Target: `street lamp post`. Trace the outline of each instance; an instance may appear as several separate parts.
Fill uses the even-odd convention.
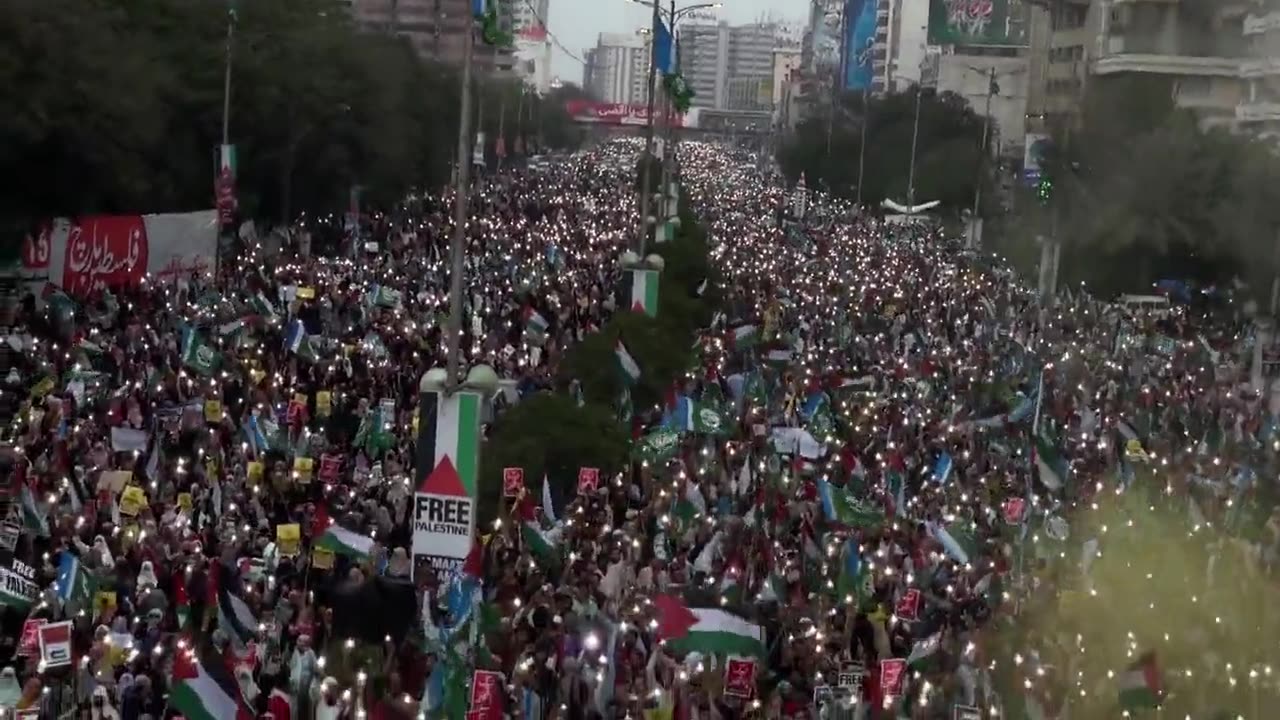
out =
[[[224,90],[222,114],[222,146],[229,145],[229,132],[230,104],[233,58],[233,52],[235,21],[235,12],[233,8],[228,10],[225,55],[224,82]]]
[[[648,221],[650,210],[650,167],[653,150],[654,130],[655,82],[658,45],[657,29],[660,21],[658,1],[654,0],[650,4],[652,8],[651,26],[655,31],[650,46],[647,85],[647,109],[645,139],[645,146],[641,164],[641,194],[638,243],[638,253],[643,256],[645,252],[648,238]]]
[[[643,256],[647,245],[651,195],[650,184],[650,161],[653,153],[654,133],[655,86],[657,63],[657,36],[654,32],[650,46],[647,88],[648,92],[647,100],[646,139],[640,177],[641,189],[638,252]],[[676,22],[683,14],[701,9],[713,9],[723,6],[720,2],[698,4],[679,9],[675,8],[674,0],[671,0],[669,31],[674,42]],[[656,30],[661,19],[661,7],[658,0],[632,0],[652,8],[651,19],[651,27]],[[665,162],[670,150],[664,146],[664,176],[667,172]],[[671,135],[668,124],[668,137]]]
[[[989,143],[991,109],[993,97],[998,91],[998,86],[996,82],[996,70],[993,66],[989,71],[986,104],[983,118],[981,148],[980,155],[977,164],[973,205],[970,220],[970,232],[966,244],[969,249],[977,248],[980,219],[980,208],[982,189],[983,174]]]
[[[908,212],[914,212],[915,202],[915,187],[914,182],[915,176],[919,129],[923,81],[923,76],[916,86],[916,94],[911,148],[907,195],[907,206],[913,209]]]
[[[447,342],[446,387],[453,388],[458,382],[460,365],[464,260],[468,209],[469,169],[470,165],[469,128],[471,120],[471,88],[474,47],[474,18],[468,15],[464,40],[460,116],[457,145],[457,171],[455,181],[455,228],[450,247],[450,308],[446,330]]]

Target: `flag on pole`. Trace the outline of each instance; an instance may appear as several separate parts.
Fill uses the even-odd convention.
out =
[[[371,556],[375,543],[372,537],[359,534],[337,525],[331,525],[316,542],[316,546],[330,551],[334,553],[358,559],[364,559]]]
[[[531,307],[526,307],[523,313],[523,317],[525,324],[525,337],[529,343],[536,345],[541,345],[545,342],[549,325],[548,321],[536,310]]]
[[[416,470],[419,487],[445,458],[449,458],[468,496],[476,498],[480,436],[480,422],[483,398],[479,392],[464,390],[448,394],[441,392],[428,392],[421,395],[417,447]]]
[[[658,595],[653,602],[657,615],[657,635],[671,649],[677,653],[699,652],[703,654],[737,655],[763,657],[765,653],[764,635],[760,626],[724,610],[711,608],[689,608],[681,598],[669,595]]]
[[[630,269],[632,277],[630,307],[633,312],[640,312],[655,318],[658,311],[659,287],[659,274],[657,270],[639,269]]]
[[[639,379],[641,375],[641,370],[636,362],[621,339],[618,339],[615,344],[615,353],[624,381],[628,385],[634,385]]]
[[[88,607],[92,599],[94,591],[92,579],[76,554],[63,549],[60,559],[58,572],[56,578],[57,594],[63,603],[76,602],[82,607]]]
[[[1061,489],[1067,473],[1066,463],[1049,440],[1041,434],[1035,437],[1035,460],[1041,482],[1049,489],[1053,491]]]
[[[318,355],[311,338],[308,334],[302,320],[294,320],[290,325],[286,337],[285,346],[286,350],[311,363],[317,363]]]
[[[170,703],[177,711],[190,720],[251,720],[253,716],[243,701],[238,685],[227,669],[227,663],[217,656],[199,660],[192,649],[180,649],[174,660]]]
[[[656,71],[664,75],[674,72],[673,38],[670,31],[660,17],[655,14],[654,21],[654,59]]]
[[[1122,707],[1130,711],[1145,708],[1156,708],[1161,704],[1163,693],[1161,675],[1155,653],[1149,652],[1143,655],[1118,677],[1119,691],[1119,700]]]

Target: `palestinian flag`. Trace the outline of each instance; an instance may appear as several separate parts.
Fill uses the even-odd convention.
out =
[[[687,607],[682,599],[668,595],[658,595],[652,602],[657,611],[658,637],[666,643],[667,647],[678,653],[698,652],[707,655],[714,654],[765,657],[764,634],[762,628],[738,616],[720,609]]]
[[[229,674],[226,663],[216,656],[199,660],[191,649],[182,649],[175,658],[172,673],[173,683],[169,701],[173,708],[189,720],[252,720],[253,714],[242,700],[241,692],[234,678]]]
[[[1119,691],[1119,702],[1124,709],[1131,711],[1143,708],[1157,708],[1161,703],[1163,695],[1161,676],[1155,653],[1147,652],[1118,677]]]
[[[425,480],[445,458],[449,458],[468,496],[476,498],[480,433],[480,420],[483,402],[481,393],[463,390],[449,395],[442,392],[427,392],[420,395],[419,420],[415,468],[416,482],[415,487],[421,487]]]
[[[1051,442],[1042,435],[1035,437],[1035,458],[1040,480],[1049,490],[1055,491],[1061,489],[1067,472],[1067,467],[1063,459]]]
[[[360,560],[367,558],[371,555],[375,542],[371,537],[359,534],[337,525],[332,525],[315,541],[315,546],[328,550],[336,554],[348,556]]]
[[[244,651],[253,639],[258,625],[258,620],[242,598],[232,593],[229,587],[230,583],[218,583],[218,627],[230,639],[232,646],[238,652]]]
[[[942,632],[940,631],[932,635],[915,642],[907,659],[907,663],[911,668],[919,670],[930,664],[937,654],[941,646],[942,638]]]
[[[178,572],[174,575],[173,590],[173,596],[179,631],[185,628],[191,612],[190,599],[186,584],[186,572]]]
[[[624,381],[628,386],[633,385],[638,381],[642,371],[620,338],[615,342],[615,353]]]
[[[754,345],[759,339],[759,327],[756,325],[742,325],[734,328],[729,331],[729,343],[731,348],[745,348]]]
[[[545,342],[549,325],[548,321],[536,310],[531,306],[525,308],[523,312],[523,318],[525,325],[525,336],[528,342],[535,345],[541,345]]]
[[[657,270],[637,269],[629,269],[632,279],[630,301],[629,305],[632,311],[644,313],[651,317],[656,317],[658,308],[659,274]]]

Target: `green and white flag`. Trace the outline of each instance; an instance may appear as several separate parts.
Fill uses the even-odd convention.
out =
[[[618,339],[615,344],[615,354],[624,382],[629,386],[633,385],[638,381],[641,376],[641,370],[621,339]]]
[[[331,525],[316,542],[316,546],[330,551],[337,554],[357,559],[369,558],[372,553],[375,543],[372,537],[359,534],[336,525]]]
[[[220,353],[211,345],[193,328],[189,326],[183,329],[181,349],[181,357],[183,365],[196,373],[207,377],[212,376],[217,369],[221,361]]]
[[[1049,490],[1056,491],[1061,489],[1068,470],[1065,462],[1054,446],[1047,438],[1040,434],[1035,439],[1035,458],[1040,480]]]
[[[940,631],[928,637],[915,642],[907,659],[907,665],[914,669],[918,669],[930,663],[941,648],[942,632]]]
[[[275,320],[278,315],[274,305],[266,296],[259,292],[251,298],[250,304],[255,312],[270,321]]]
[[[370,291],[368,295],[368,305],[393,309],[400,307],[402,300],[402,293],[398,290],[379,284],[375,284]]]
[[[49,531],[47,512],[38,506],[29,487],[23,484],[20,494],[20,500],[23,524],[24,529],[35,533],[41,537],[48,537]]]
[[[631,269],[631,284],[630,307],[632,311],[643,313],[655,318],[658,311],[659,275],[658,270],[636,269]]]
[[[671,430],[659,428],[651,432],[641,439],[637,447],[637,454],[640,460],[651,465],[656,465],[664,463],[674,457],[679,447],[679,434]]]

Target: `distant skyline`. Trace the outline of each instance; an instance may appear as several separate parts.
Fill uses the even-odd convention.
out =
[[[595,47],[600,32],[629,33],[649,26],[652,11],[648,6],[626,0],[550,0],[549,16],[546,20],[549,32],[558,40],[562,48],[553,44],[552,74],[565,82],[581,83],[583,74],[582,60],[587,49]],[[762,17],[771,17],[776,21],[801,22],[807,19],[809,4],[806,0],[721,0],[725,7],[711,12],[732,24],[751,23]],[[677,0],[677,8],[695,4],[693,0]],[[668,7],[669,0],[663,0],[663,6]]]

